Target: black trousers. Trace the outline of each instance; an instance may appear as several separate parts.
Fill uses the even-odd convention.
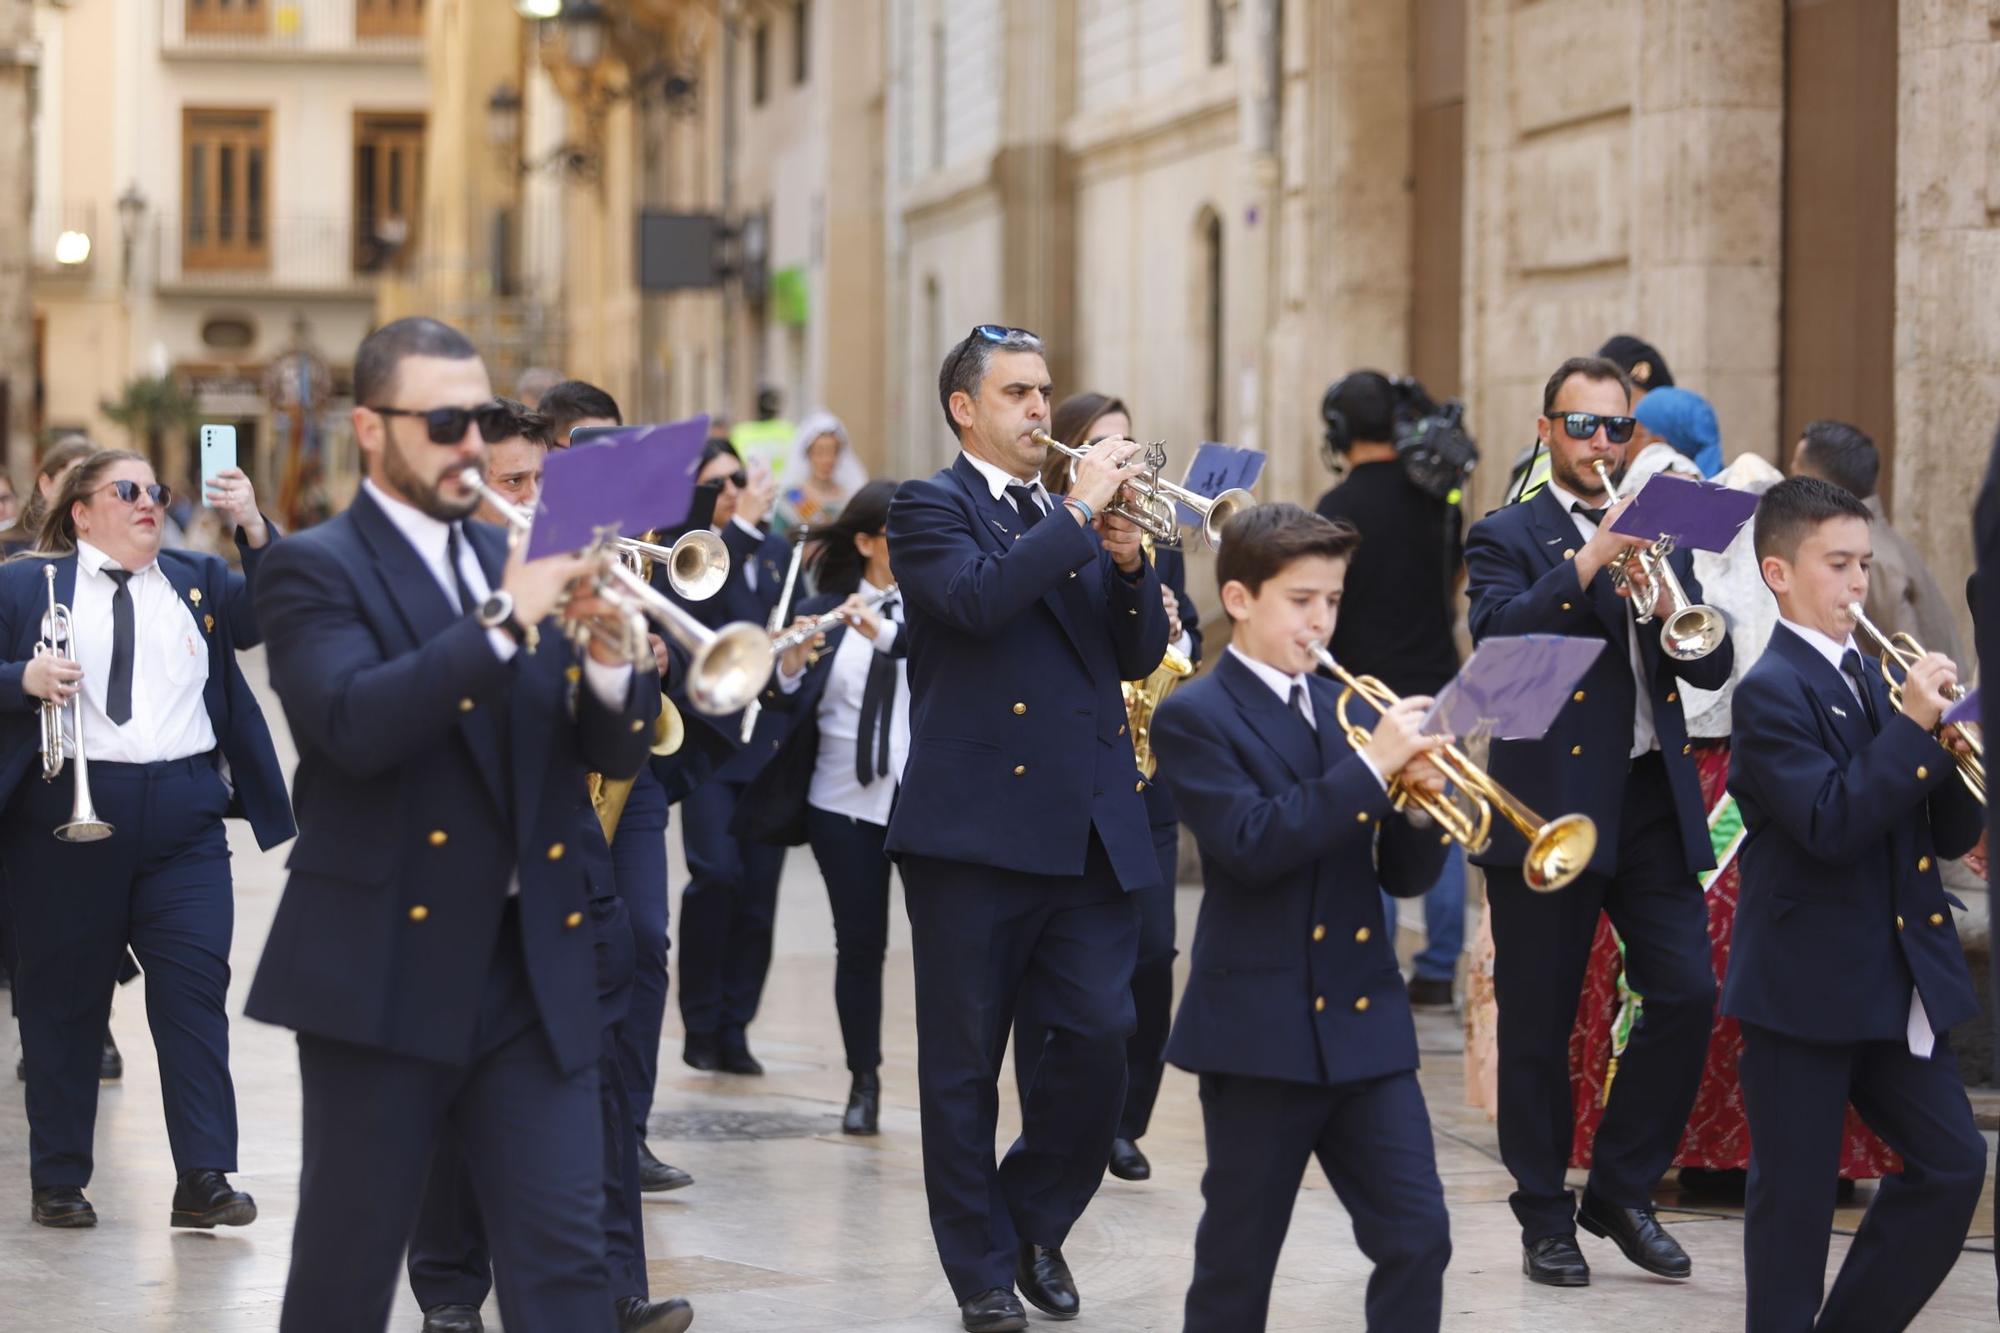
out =
[[[1744,1236],[1749,1333],[1805,1333],[1809,1330],[1889,1333],[1909,1325],[1952,1270],[1986,1181],[1986,1151],[1948,1047],[1940,1043],[1932,1059],[1918,1059],[1899,1041],[1830,1045],[1800,1041],[1745,1022],[1739,1072],[1752,1141]],[[1830,1294],[1822,1298],[1846,1108],[1850,1099],[1861,1119],[1903,1157],[1903,1172],[1884,1178],[1857,1231]]]
[[[726,1048],[744,1042],[744,1032],[758,1008],[771,957],[773,922],[785,848],[731,836],[727,830],[744,785],[711,779],[687,796],[682,804],[682,837],[691,879],[683,893],[680,929],[681,984],[679,1002],[684,1028],[689,1035],[716,1036]]]
[[[1588,1190],[1614,1207],[1649,1208],[1652,1188],[1671,1163],[1696,1096],[1707,1047],[1716,994],[1704,896],[1686,864],[1662,761],[1655,754],[1635,762],[1624,791],[1616,874],[1586,874],[1562,891],[1542,894],[1529,891],[1518,868],[1488,868],[1498,1010],[1498,1131],[1502,1158],[1518,1185],[1510,1200],[1527,1244],[1546,1236],[1575,1234],[1574,1199],[1563,1183],[1574,1130],[1567,1049],[1601,907],[1625,943],[1629,983],[1643,998],[1642,1016],[1628,1044],[1595,1140]]]
[[[806,815],[807,836],[828,891],[836,935],[835,1001],[848,1067],[851,1073],[873,1073],[881,1064],[882,976],[887,943],[891,864],[883,851],[887,827],[808,805]]]
[[[1040,876],[930,858],[907,857],[901,862],[912,934],[925,1183],[934,1238],[948,1279],[960,1302],[989,1288],[1012,1286],[1018,1242],[1060,1246],[1101,1182],[1124,1096],[1126,1043],[1134,1027],[1130,982],[1137,946],[1137,913],[1094,833],[1083,874],[1072,877]],[[999,1075],[1016,1004],[1032,1005],[1048,1025],[1049,1034],[1024,1105],[1022,1133],[998,1164],[994,1157]]]
[[[643,1140],[654,1099],[663,1023],[668,996],[669,906],[665,836],[670,814],[665,792],[648,767],[641,767],[611,845],[615,882],[630,921],[633,957],[629,1004],[618,1030],[618,1051],[634,1132]]]

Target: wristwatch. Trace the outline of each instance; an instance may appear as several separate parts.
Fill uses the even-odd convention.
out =
[[[506,632],[518,643],[526,643],[527,631],[515,617],[515,604],[511,594],[503,590],[495,590],[477,607],[476,618],[481,625],[490,630],[497,629]]]

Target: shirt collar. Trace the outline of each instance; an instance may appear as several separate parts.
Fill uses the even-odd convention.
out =
[[[962,450],[962,456],[981,476],[994,500],[1006,502],[1008,498],[1006,493],[1008,486],[1027,486],[1042,502],[1047,503],[1047,493],[1039,478],[1024,482],[991,463]]]
[[[447,554],[451,525],[424,512],[388,492],[366,477],[361,486],[377,503],[391,522],[419,554],[435,562],[442,562]]]
[[[1832,665],[1840,671],[1846,652],[1856,647],[1851,634],[1844,643],[1840,643],[1818,630],[1779,616],[1779,622],[1794,632]]]
[[[94,576],[103,572],[107,567],[122,568],[103,551],[86,541],[79,539],[77,543],[78,570]],[[133,573],[142,574],[157,568],[157,558]]]
[[[1302,675],[1288,674],[1241,651],[1235,644],[1231,643],[1226,649],[1289,706],[1292,688],[1306,686],[1306,678]]]
[[[1575,515],[1575,506],[1582,505],[1586,508],[1597,508],[1590,505],[1579,496],[1569,491],[1551,479],[1546,484],[1546,489],[1550,491],[1560,503],[1565,513]]]

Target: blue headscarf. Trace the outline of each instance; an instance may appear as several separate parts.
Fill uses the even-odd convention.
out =
[[[1707,400],[1694,392],[1676,387],[1664,387],[1647,392],[1634,413],[1640,424],[1694,462],[1704,477],[1714,477],[1724,466],[1716,414]]]

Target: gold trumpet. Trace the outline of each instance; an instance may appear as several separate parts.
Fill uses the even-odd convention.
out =
[[[1537,892],[1552,892],[1566,887],[1585,871],[1597,845],[1595,822],[1585,815],[1572,813],[1547,822],[1495,781],[1458,748],[1449,744],[1429,755],[1430,760],[1469,801],[1469,809],[1440,794],[1434,794],[1403,784],[1400,776],[1390,781],[1389,792],[1394,808],[1407,813],[1411,806],[1437,823],[1447,834],[1475,855],[1488,847],[1495,811],[1518,830],[1530,845],[1522,867],[1526,886]],[[1341,667],[1323,645],[1313,645],[1312,653],[1344,686],[1336,706],[1337,719],[1350,746],[1361,751],[1373,740],[1371,730],[1349,720],[1348,709],[1356,695],[1384,714],[1400,699],[1374,676],[1355,676]]]
[[[1659,590],[1664,588],[1669,606],[1661,631],[1661,646],[1666,655],[1678,661],[1696,661],[1713,653],[1727,637],[1727,621],[1714,607],[1692,604],[1667,559],[1676,546],[1673,537],[1662,534],[1648,547],[1630,549],[1608,568],[1615,586],[1629,589],[1637,623],[1646,624],[1654,619]],[[1601,458],[1591,462],[1603,481],[1610,504],[1616,504],[1621,497],[1613,483],[1607,463]]]
[[[1180,528],[1175,504],[1183,505],[1200,516],[1203,538],[1211,549],[1220,549],[1222,530],[1230,518],[1257,503],[1255,496],[1244,488],[1232,488],[1211,499],[1160,476],[1167,460],[1163,443],[1147,444],[1147,470],[1123,484],[1118,497],[1103,512],[1125,518],[1160,545],[1179,546]],[[1074,484],[1077,464],[1098,445],[1071,447],[1038,429],[1030,436],[1034,441],[1071,459],[1071,480]]]
[[[88,781],[88,766],[82,732],[83,701],[80,686],[77,696],[68,704],[44,700],[40,709],[42,768],[44,781],[54,781],[65,765],[64,745],[66,713],[75,752],[72,763],[74,787],[71,818],[55,830],[55,837],[66,842],[93,842],[110,837],[114,828],[97,814]],[[55,590],[57,571],[53,564],[43,565],[48,605],[42,636],[33,647],[34,656],[75,662],[73,628],[69,607],[58,602]]]
[[[1890,669],[1892,663],[1901,669],[1905,678],[1913,666],[1927,654],[1924,645],[1905,631],[1887,635],[1867,616],[1861,602],[1849,603],[1847,609],[1859,625],[1880,647],[1880,661],[1888,686],[1892,707],[1901,710],[1903,686]],[[1955,727],[1970,746],[1970,753],[1961,753],[1947,746],[1954,759],[1965,787],[1982,805],[1987,802],[1982,731],[1976,723],[1955,723]],[[1961,682],[1952,686],[1946,697],[1954,702],[1963,699],[1969,691]]]

